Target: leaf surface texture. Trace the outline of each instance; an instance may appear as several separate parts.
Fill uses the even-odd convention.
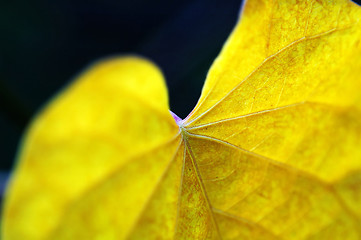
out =
[[[68,88],[57,96],[35,119],[27,134],[22,147],[18,165],[7,192],[4,212],[3,239],[283,239],[361,239],[361,8],[350,1],[323,1],[249,0],[244,5],[239,22],[209,72],[199,101],[189,116],[177,125],[168,110],[167,92],[162,75],[155,65],[139,57],[125,57],[103,61],[84,73]]]

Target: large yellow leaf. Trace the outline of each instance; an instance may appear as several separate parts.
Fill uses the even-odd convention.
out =
[[[173,119],[169,112],[164,82],[158,69],[145,60],[133,56],[107,60],[93,67],[62,93],[37,117],[28,132],[21,150],[18,165],[7,191],[2,227],[4,239],[235,239],[361,239],[361,8],[347,0],[331,1],[248,0],[244,6],[241,19],[210,71],[197,106],[185,120]]]

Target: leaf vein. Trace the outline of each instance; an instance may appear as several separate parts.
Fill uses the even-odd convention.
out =
[[[196,174],[197,178],[202,190],[202,192],[205,198],[207,203],[207,207],[211,215],[212,221],[216,229],[217,234],[220,240],[223,237],[221,236],[218,224],[215,219],[214,214],[212,210],[212,206],[209,199],[205,189],[203,181],[199,171],[199,169],[195,160],[195,158],[188,141],[186,137],[185,140],[185,142],[187,146],[188,151],[189,151],[193,166],[196,172]]]
[[[323,32],[310,36],[305,36],[294,41],[282,48],[272,55],[271,55],[265,59],[248,75],[238,84],[232,89],[223,97],[211,106],[205,111],[190,121],[186,121],[184,125],[184,127],[188,126],[194,122],[200,119],[208,113],[228,97],[236,90],[242,86],[245,82],[257,72],[261,70],[264,65],[281,54],[283,52],[290,49],[293,46],[308,40],[316,39],[342,30],[348,29],[353,25],[342,28],[333,28],[327,31]]]

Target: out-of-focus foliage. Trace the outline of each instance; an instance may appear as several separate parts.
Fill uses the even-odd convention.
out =
[[[86,65],[106,56],[134,53],[147,57],[160,66],[167,81],[171,109],[184,118],[192,110],[199,96],[208,69],[236,22],[241,0],[184,0],[180,1],[158,0],[154,1],[144,0],[121,1],[117,0],[54,0],[50,1],[42,0],[31,1],[26,0],[0,1],[0,27],[2,35],[0,41],[0,171],[8,171],[12,165],[19,139],[23,130],[30,122],[31,116],[56,92],[69,82],[74,74],[79,72]]]
[[[361,239],[361,231],[361,8],[348,0],[295,2],[283,0],[274,1],[249,0],[244,7],[241,19],[210,70],[197,106],[185,120],[175,122],[168,110],[168,100],[163,78],[158,69],[148,61],[135,57],[126,57],[104,61],[80,76],[72,86],[61,94],[37,117],[27,134],[17,167],[7,193],[3,222],[3,239],[10,239]]]

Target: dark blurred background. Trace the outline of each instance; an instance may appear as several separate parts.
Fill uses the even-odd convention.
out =
[[[169,89],[171,110],[183,118],[192,110],[199,96],[207,72],[212,62],[219,52],[237,20],[242,0],[184,0],[180,1],[158,0],[134,0],[130,1],[118,0],[54,0],[50,1],[40,0],[1,0],[0,5],[0,170],[0,193],[4,182],[12,166],[19,140],[34,113],[77,74],[91,63],[99,59],[110,55],[134,53],[148,57],[160,66],[165,75]]]
[[[241,0],[184,0],[180,1],[158,0],[151,1],[141,0],[124,1],[120,0],[54,0],[50,1],[4,0],[0,4],[0,122],[0,183],[4,182],[12,166],[20,138],[34,113],[77,74],[91,63],[106,56],[119,54],[136,53],[147,57],[159,65],[165,74],[169,89],[171,110],[183,118],[192,110],[199,96],[207,71],[236,22],[241,4]]]

